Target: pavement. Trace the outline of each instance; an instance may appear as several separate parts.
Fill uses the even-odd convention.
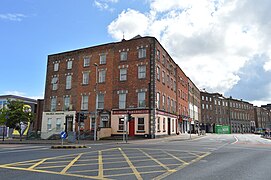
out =
[[[128,137],[128,143],[138,142],[142,142],[146,141],[147,142],[166,141],[181,141],[192,140],[200,138],[205,136],[206,135],[191,134],[192,135],[186,133],[182,134],[169,136],[158,137],[154,139],[146,139],[138,138],[129,139]],[[22,141],[21,141],[18,139],[14,139],[8,138],[10,139],[4,139],[4,142],[1,138],[0,140],[0,144],[40,144],[57,145],[61,144],[61,140],[50,140],[34,139],[28,140],[30,139],[22,139]],[[74,142],[68,142],[68,140],[66,139],[62,141],[64,145],[75,145],[94,144],[113,143],[127,143],[124,141],[119,139],[101,140],[94,141],[92,140],[79,140],[79,144],[77,140]]]

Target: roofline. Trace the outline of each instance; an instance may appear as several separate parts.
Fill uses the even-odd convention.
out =
[[[77,51],[81,51],[85,50],[99,47],[104,46],[114,45],[129,41],[133,41],[136,40],[141,39],[145,38],[143,39],[153,38],[158,42],[159,42],[155,37],[149,36],[145,36],[140,38],[135,38],[134,40],[134,38],[127,40],[122,40],[117,42],[113,42],[102,44],[91,46],[83,48],[75,49],[76,50],[64,51],[59,53],[49,54],[48,57],[50,56],[54,56],[63,54],[77,52]]]
[[[32,103],[37,103],[37,100],[35,99],[33,99],[25,97],[14,95],[0,95],[1,100],[2,99],[4,98],[8,99],[12,98],[21,100],[25,101],[34,102]]]

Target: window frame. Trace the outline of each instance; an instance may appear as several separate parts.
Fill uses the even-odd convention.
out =
[[[126,107],[126,97],[127,97],[126,93],[119,93],[119,109],[125,109]]]
[[[138,108],[145,108],[146,106],[146,92],[138,92],[137,96],[138,94]],[[144,100],[143,98],[144,96]]]
[[[139,48],[138,51],[138,58],[141,59],[146,58],[146,48],[142,47],[143,48]]]
[[[83,63],[83,67],[89,67],[90,65],[90,57],[84,57]]]
[[[106,75],[106,70],[102,69],[103,70],[99,70],[99,81],[97,82],[101,83],[105,83]]]
[[[145,132],[145,121],[144,117],[138,117],[137,120],[137,131],[141,132]],[[143,123],[141,122],[139,121],[143,121]]]
[[[66,78],[66,87],[64,88],[68,89],[71,89],[72,81],[72,75],[67,75]]]
[[[100,60],[99,61],[100,65],[102,65],[106,64],[106,54],[100,54]]]
[[[128,52],[127,51],[123,51],[121,52],[120,53],[120,61],[127,61],[128,59]]]
[[[122,81],[126,81],[127,79],[127,68],[120,68],[120,79],[118,80]]]
[[[146,65],[139,65],[138,68],[138,79],[145,79],[146,77]]]
[[[88,106],[89,96],[87,95],[82,95],[81,102],[81,110],[88,110]]]

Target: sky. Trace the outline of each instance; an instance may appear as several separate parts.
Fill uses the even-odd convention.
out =
[[[242,99],[258,106],[271,103],[271,19],[271,0],[141,0],[0,0],[0,66],[1,70],[0,81],[0,95],[13,94],[33,98],[43,98],[44,94],[47,60],[47,55],[107,43],[120,41],[124,36],[126,40],[138,35],[156,37],[174,60],[200,89],[209,92],[218,92],[227,97],[231,96],[237,99]]]

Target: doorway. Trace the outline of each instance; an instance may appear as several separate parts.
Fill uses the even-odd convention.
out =
[[[65,128],[65,132],[69,132],[73,131],[73,116],[66,116]]]
[[[135,136],[135,121],[133,117],[131,121],[129,121],[129,136]]]
[[[171,135],[171,129],[170,131],[171,127],[170,129],[171,125],[171,120],[172,119],[168,118],[168,135]]]

